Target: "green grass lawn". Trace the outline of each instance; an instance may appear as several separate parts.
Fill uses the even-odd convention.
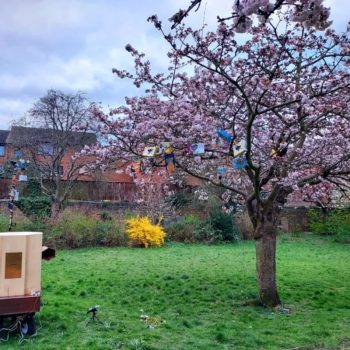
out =
[[[43,308],[37,321],[39,328],[37,334],[22,343],[21,349],[184,349],[350,349],[350,246],[314,238],[293,238],[286,236],[279,239],[278,250],[278,283],[282,300],[292,313],[286,314],[253,306],[244,306],[244,301],[256,297],[255,261],[254,242],[244,242],[233,245],[208,246],[202,245],[171,245],[155,249],[120,248],[116,249],[84,249],[73,251],[59,251],[55,260],[43,263]],[[86,325],[86,309],[95,304],[101,304],[98,314],[104,325],[98,323]],[[167,321],[151,330],[140,318],[140,309],[144,310],[149,316]],[[9,342],[0,344],[3,349],[18,349],[18,335],[12,334]]]

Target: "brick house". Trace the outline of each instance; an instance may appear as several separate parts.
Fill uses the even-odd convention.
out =
[[[7,138],[10,132],[11,131],[1,130],[0,131],[0,170],[2,170],[5,163],[9,158],[9,148],[7,142]]]
[[[64,154],[61,161],[59,171],[62,175],[64,180],[66,179],[72,156],[79,151],[86,145],[91,145],[96,143],[97,139],[94,133],[69,132],[64,139],[60,136],[60,132],[56,130],[39,128],[13,126],[10,131],[0,130],[0,166],[4,166],[7,161],[18,161],[19,159],[30,160],[34,157],[39,160],[43,161],[53,155],[55,146],[61,141],[65,142],[64,149]],[[133,182],[133,178],[124,172],[109,171],[103,172],[96,171],[92,174],[87,174],[83,171],[80,171],[77,179],[83,181],[96,181],[119,182]],[[91,157],[81,157],[81,163],[86,164],[95,160]]]
[[[58,165],[58,171],[64,180],[67,176],[68,168],[72,155],[80,150],[84,145],[92,144],[96,142],[96,136],[92,133],[67,132],[63,137],[60,131],[50,129],[34,128],[15,126],[9,131],[0,131],[0,138],[3,134],[2,143],[5,150],[5,154],[2,160],[3,166],[8,161],[18,162],[22,160],[29,162],[34,160],[45,165],[45,159],[47,164],[52,157],[60,154],[61,150],[57,150],[57,146],[62,148],[63,156],[59,158],[62,161]],[[64,143],[61,147],[60,142]]]
[[[45,161],[52,157],[54,152],[54,147],[58,147],[63,141],[64,145],[64,153],[57,168],[62,180],[67,180],[67,175],[70,169],[72,157],[86,145],[91,145],[97,142],[96,134],[92,133],[68,132],[65,138],[62,139],[59,131],[50,129],[14,126],[8,131],[4,130],[0,130],[0,175],[3,173],[4,167],[12,161],[17,163],[21,160],[30,163],[35,156],[36,162],[42,163],[42,171],[41,178],[43,179],[51,177],[45,171]],[[135,177],[129,175],[126,171],[128,164],[121,165],[115,163],[115,167],[105,171],[95,170],[92,172],[86,172],[84,165],[95,162],[94,158],[90,156],[79,156],[79,168],[74,179],[78,181],[78,188],[71,198],[95,200],[106,199],[125,201],[130,200],[134,195],[137,190],[134,183]],[[164,183],[167,177],[164,175],[159,175],[157,170],[153,175],[147,176],[141,174],[137,174],[137,178],[142,177],[146,183]],[[2,184],[3,190],[0,189],[0,197],[6,198],[8,191],[8,185]],[[82,197],[76,194],[78,191],[87,193]]]

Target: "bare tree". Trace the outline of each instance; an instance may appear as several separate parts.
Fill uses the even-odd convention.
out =
[[[47,94],[34,104],[27,114],[25,126],[13,126],[8,141],[17,151],[19,156],[30,161],[37,173],[43,190],[51,199],[51,220],[56,220],[64,202],[67,198],[78,178],[82,168],[89,161],[83,157],[75,155],[86,145],[90,145],[96,142],[95,133],[89,132],[91,124],[91,116],[94,104],[89,102],[82,93],[68,94],[55,90],[49,90]]]

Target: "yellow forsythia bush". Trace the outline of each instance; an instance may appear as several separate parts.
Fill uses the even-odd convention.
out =
[[[133,242],[141,245],[145,247],[154,246],[160,246],[164,244],[165,233],[162,227],[158,224],[156,225],[152,224],[147,216],[143,217],[136,217],[126,220],[127,227],[126,232],[129,239]]]

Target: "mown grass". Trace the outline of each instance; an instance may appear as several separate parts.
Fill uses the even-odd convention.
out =
[[[278,242],[278,283],[282,299],[291,310],[289,314],[253,306],[243,306],[244,301],[256,297],[254,242],[245,242],[229,245],[210,246],[200,245],[170,245],[156,249],[101,248],[70,251],[59,251],[55,260],[44,262],[43,271],[44,306],[40,314],[41,327],[35,336],[22,343],[21,349],[202,349],[350,349],[350,246],[317,239],[294,238],[285,235]],[[167,322],[150,330],[140,318],[141,308],[150,316],[158,316]],[[101,304],[98,315],[105,324],[91,323],[86,326],[86,309],[95,304]],[[18,337],[13,334],[8,342],[0,345],[5,349],[18,349]]]

